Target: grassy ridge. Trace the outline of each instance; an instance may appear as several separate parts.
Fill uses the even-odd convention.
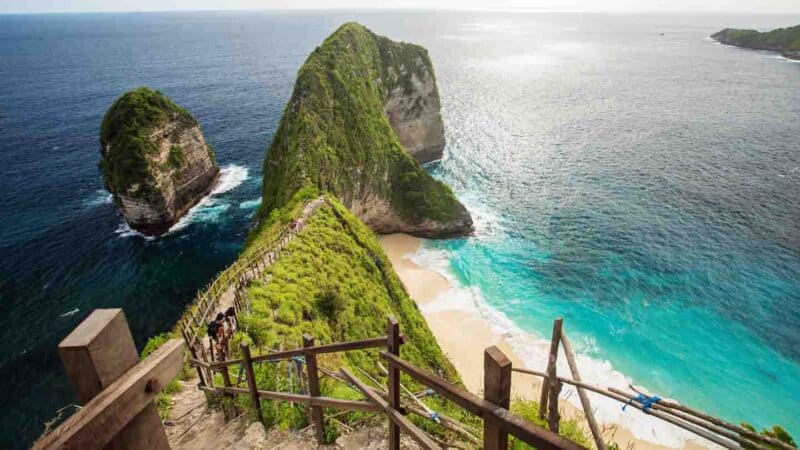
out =
[[[262,217],[286,204],[298,190],[308,186],[332,193],[345,203],[368,194],[388,200],[401,217],[414,224],[426,219],[445,221],[458,219],[465,211],[449,188],[426,173],[403,149],[383,109],[384,84],[375,80],[388,78],[403,65],[408,70],[421,70],[425,64],[430,64],[427,54],[421,47],[395,43],[375,35],[361,25],[349,23],[341,27],[314,50],[299,71],[293,94],[287,106],[264,163],[264,177]]]

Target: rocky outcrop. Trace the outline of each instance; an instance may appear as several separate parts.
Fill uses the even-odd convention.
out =
[[[776,29],[768,32],[760,32],[755,30],[726,28],[709,36],[713,39],[723,44],[752,49],[780,52],[782,56],[791,59],[800,59],[800,25],[792,27]]]
[[[468,211],[455,197],[448,187],[425,172],[416,159],[425,161],[439,157],[444,143],[438,97],[432,66],[425,50],[413,44],[397,43],[373,33],[359,24],[349,23],[342,26],[311,54],[299,71],[293,94],[285,111],[264,162],[264,188],[261,218],[284,205],[301,189],[308,187],[332,193],[377,233],[403,232],[424,237],[446,237],[471,233],[472,220]]]
[[[440,100],[432,64],[427,52],[423,47],[407,43],[396,43],[385,37],[376,36],[381,60],[381,76],[378,81],[384,102],[384,110],[401,143],[408,153],[420,162],[428,162],[441,159],[445,145],[444,128],[440,110]]]
[[[142,87],[129,92],[116,101],[106,114],[101,129],[101,169],[107,189],[111,192],[125,219],[132,228],[147,234],[156,235],[164,233],[187,211],[212,190],[219,176],[219,168],[216,163],[213,151],[202,135],[199,125],[191,115],[157,91]]]

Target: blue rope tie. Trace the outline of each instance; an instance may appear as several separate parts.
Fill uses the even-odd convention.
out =
[[[434,412],[431,413],[430,416],[431,419],[438,422],[440,418],[440,417],[439,413],[434,411]]]
[[[642,404],[641,410],[644,412],[648,411],[652,405],[658,403],[661,399],[660,397],[656,396],[649,397],[639,393],[636,397],[632,397],[624,406],[623,404],[622,410],[625,411],[626,407],[632,404],[633,401],[636,401]]]
[[[292,357],[292,360],[296,362],[301,364],[305,364],[305,359],[301,356],[296,356]]]

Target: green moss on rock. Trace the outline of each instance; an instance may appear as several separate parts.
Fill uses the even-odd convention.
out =
[[[159,151],[150,135],[154,128],[171,120],[177,120],[186,127],[198,126],[196,120],[184,109],[177,105],[159,91],[144,87],[139,87],[125,94],[114,102],[104,117],[100,129],[101,158],[100,166],[107,188],[113,192],[124,192],[138,182],[142,187],[142,195],[146,195],[155,182],[148,168],[148,156],[152,158]]]
[[[293,94],[287,106],[264,163],[264,187],[261,217],[282,206],[301,188],[308,186],[333,193],[348,207],[374,202],[388,205],[401,221],[408,223],[412,234],[414,225],[427,221],[446,227],[457,222],[459,232],[469,232],[472,223],[468,213],[446,185],[432,178],[403,148],[384,111],[385,85],[379,80],[386,80],[403,70],[421,70],[431,62],[423,48],[407,44],[399,44],[378,36],[359,24],[347,22],[313,51],[299,71]]]

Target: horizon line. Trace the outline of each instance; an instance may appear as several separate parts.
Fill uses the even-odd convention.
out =
[[[540,14],[641,14],[653,14],[720,15],[758,15],[763,16],[789,14],[795,14],[800,15],[800,10],[791,12],[783,11],[754,12],[742,11],[734,11],[730,12],[718,11],[676,10],[663,10],[643,9],[639,10],[591,9],[556,9],[534,8],[464,8],[420,6],[418,7],[372,7],[364,8],[342,7],[315,8],[291,7],[239,8],[219,9],[215,8],[187,9],[95,10],[14,11],[0,11],[0,15],[44,15],[121,14],[176,13],[248,12],[313,12],[336,11],[382,12],[399,11],[439,11],[505,13]]]

